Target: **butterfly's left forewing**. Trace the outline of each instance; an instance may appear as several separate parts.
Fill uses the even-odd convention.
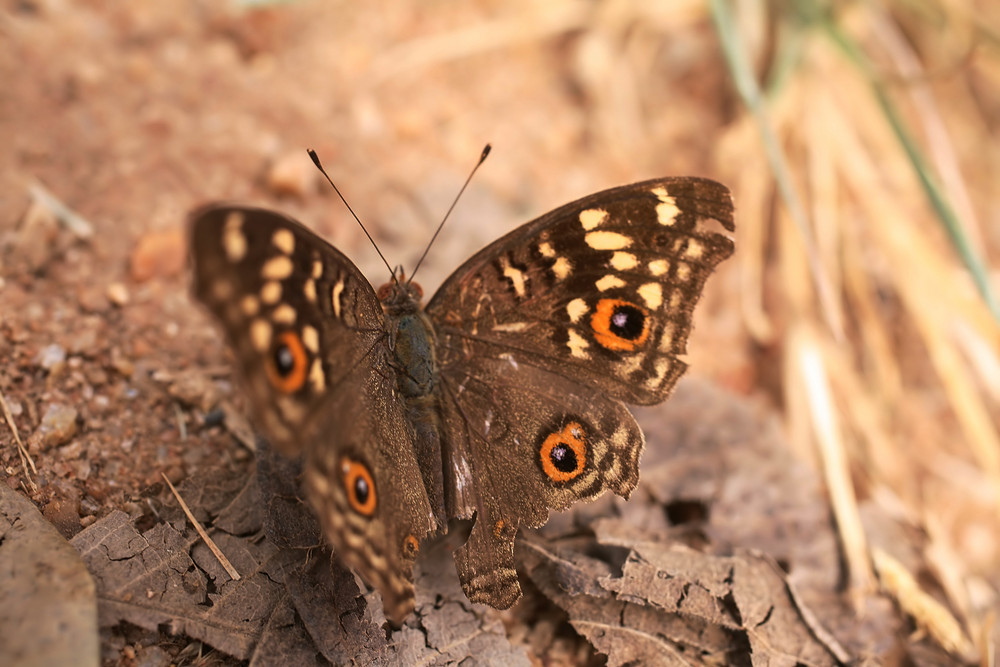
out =
[[[305,489],[331,544],[342,559],[382,592],[386,616],[399,622],[413,609],[412,569],[421,540],[436,525],[415,453],[414,432],[408,427],[406,407],[397,394],[382,308],[371,285],[345,256],[297,222],[274,212],[240,206],[214,205],[192,213],[191,229],[195,292],[222,323],[234,351],[252,403],[254,422],[283,453],[303,455]]]
[[[686,367],[682,360],[693,310],[709,273],[732,252],[733,210],[729,189],[712,181],[694,178],[667,178],[619,187],[573,202],[511,232],[470,259],[448,279],[426,307],[437,334],[440,373],[449,514],[477,518],[469,541],[455,555],[465,592],[474,600],[505,608],[521,595],[513,567],[513,541],[518,527],[544,524],[550,508],[562,508],[610,489],[626,498],[638,480],[638,458],[644,442],[641,430],[623,403],[653,404],[664,400]]]
[[[258,424],[263,428],[272,444],[286,454],[299,453],[321,423],[327,396],[368,353],[384,333],[382,311],[372,287],[348,259],[299,223],[278,213],[256,208],[221,204],[207,206],[192,213],[190,227],[195,295],[220,319],[243,374]]]

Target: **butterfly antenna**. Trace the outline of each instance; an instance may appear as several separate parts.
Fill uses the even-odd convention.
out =
[[[422,254],[408,280],[407,284],[411,283],[419,268],[455,206],[474,175],[490,153],[491,149],[491,144],[486,144],[478,161],[471,171],[455,198]]]
[[[314,164],[327,180],[333,188],[372,244],[381,259],[389,270],[394,282],[398,282],[395,272],[385,258],[372,237],[361,221],[325,170],[320,161],[316,152],[311,149],[306,149]]]

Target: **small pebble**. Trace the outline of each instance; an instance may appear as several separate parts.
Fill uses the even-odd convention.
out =
[[[134,363],[125,354],[119,347],[113,347],[110,356],[110,362],[111,366],[117,373],[126,378],[130,378],[133,374],[135,369]]]
[[[76,435],[78,428],[77,420],[78,416],[77,410],[70,406],[62,404],[51,404],[46,411],[37,432],[39,442],[43,451],[64,444],[69,441]]]
[[[35,272],[46,266],[52,259],[56,237],[58,232],[58,222],[55,215],[49,207],[39,201],[34,201],[29,208],[22,221],[14,242],[17,258],[29,272]]]
[[[122,307],[128,304],[130,298],[127,286],[120,282],[115,282],[108,285],[106,292],[106,295],[109,301],[115,306]]]
[[[63,364],[66,360],[66,352],[64,348],[58,344],[53,343],[47,346],[40,351],[36,358],[36,363],[46,370],[50,370],[58,364]]]
[[[77,302],[83,311],[89,313],[93,313],[102,312],[107,309],[108,301],[106,294],[103,294],[98,286],[87,284],[78,286],[77,297]]]
[[[130,262],[130,274],[135,281],[142,282],[154,277],[168,277],[180,273],[186,264],[187,250],[184,231],[180,226],[166,230],[151,232],[141,238],[131,253]]]
[[[12,399],[8,398],[7,403],[12,417],[18,417],[22,415],[24,410],[23,406],[19,401]]]

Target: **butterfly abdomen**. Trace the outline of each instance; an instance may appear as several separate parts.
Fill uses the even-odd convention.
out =
[[[387,314],[386,325],[389,331],[391,363],[397,370],[397,389],[399,397],[404,403],[409,427],[413,434],[413,442],[425,487],[439,527],[443,529],[447,524],[444,495],[444,484],[441,448],[441,426],[434,335],[432,325],[423,312],[418,309],[401,315]]]
[[[387,325],[390,329],[390,346],[393,357],[393,364],[399,371],[397,378],[397,388],[405,398],[414,398],[433,394],[437,382],[436,373],[437,363],[434,348],[434,335],[430,324],[422,311],[387,320]]]

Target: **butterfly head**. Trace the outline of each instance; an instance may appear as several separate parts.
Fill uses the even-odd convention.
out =
[[[402,315],[419,311],[423,295],[423,291],[420,285],[414,282],[407,282],[404,275],[400,271],[398,280],[383,284],[377,291],[377,297],[386,313],[393,315]]]

